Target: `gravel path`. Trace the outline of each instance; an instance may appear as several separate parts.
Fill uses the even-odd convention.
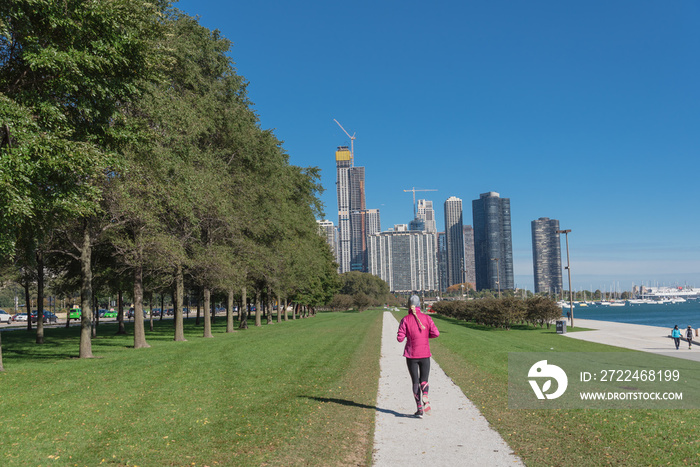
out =
[[[384,312],[380,365],[381,369],[378,393],[373,457],[375,466],[487,466],[507,466],[524,465],[497,432],[491,428],[486,420],[472,403],[442,370],[435,361],[431,359],[430,386],[430,398],[432,410],[421,419],[412,416],[416,409],[411,389],[411,383],[403,353],[404,344],[396,341],[398,323],[390,312]]]

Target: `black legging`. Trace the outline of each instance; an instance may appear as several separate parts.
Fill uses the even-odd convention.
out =
[[[418,359],[406,358],[407,365],[412,381],[412,388],[414,396],[418,409],[422,408],[421,392],[426,396],[428,395],[429,387],[428,381],[430,369],[430,357],[426,358],[422,358]]]

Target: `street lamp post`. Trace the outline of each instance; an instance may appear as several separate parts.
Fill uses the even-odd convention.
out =
[[[571,279],[570,260],[569,253],[568,234],[572,231],[569,229],[566,230],[557,230],[556,233],[559,234],[565,234],[566,241],[567,259],[567,264],[566,268],[568,272],[568,277],[570,297],[570,313],[571,327],[574,328],[574,318],[573,295],[571,283]]]
[[[492,258],[492,261],[496,261],[497,277],[497,284],[498,288],[499,300],[501,297],[500,278],[499,258]]]

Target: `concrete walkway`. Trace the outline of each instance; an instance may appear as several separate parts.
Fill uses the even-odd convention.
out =
[[[671,328],[592,320],[580,319],[575,319],[574,323],[576,327],[593,329],[589,331],[566,332],[565,336],[572,338],[635,350],[691,360],[700,361],[700,345],[694,345],[689,351],[687,342],[682,341],[679,350],[675,350],[675,345],[670,337]],[[683,323],[679,323],[683,336],[685,332]],[[696,338],[695,343],[700,344],[700,338]]]
[[[430,386],[430,398],[432,410],[421,419],[413,417],[416,408],[411,389],[411,382],[403,355],[404,343],[398,343],[396,339],[398,323],[390,312],[384,312],[380,365],[381,371],[378,393],[373,457],[375,466],[499,466],[513,466],[524,465],[497,432],[491,428],[486,420],[472,403],[442,370],[435,361],[431,359]]]

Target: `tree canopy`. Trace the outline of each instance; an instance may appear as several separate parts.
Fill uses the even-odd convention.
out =
[[[91,357],[88,335],[95,271],[106,270],[120,277],[103,283],[122,290],[127,282],[136,309],[135,348],[147,346],[140,311],[145,287],[171,289],[179,301],[175,313],[181,313],[184,286],[205,297],[205,336],[212,294],[252,289],[269,297],[282,297],[312,306],[328,303],[339,286],[333,255],[319,234],[315,219],[322,214],[318,168],[292,166],[282,144],[270,130],[262,129],[246,90],[247,81],[237,73],[231,56],[231,42],[163,1],[115,0],[108,2],[29,0],[0,0],[0,255],[7,264],[49,252],[47,266],[57,280],[80,288],[82,308],[81,356]],[[42,278],[45,266],[31,262]],[[372,297],[379,293],[376,285],[365,292]]]

